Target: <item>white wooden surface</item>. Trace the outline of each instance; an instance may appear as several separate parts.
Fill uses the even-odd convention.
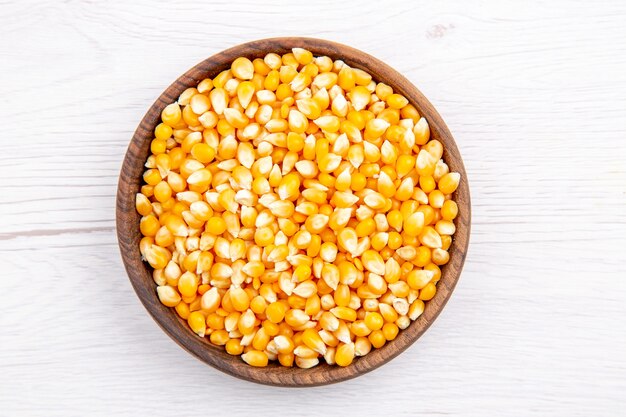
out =
[[[619,1],[436,2],[355,0],[305,2],[199,1],[12,1],[0,2],[0,146],[0,416],[273,415],[345,415],[606,416],[622,414],[626,403],[626,24],[626,3]],[[434,327],[404,354],[373,373],[339,385],[310,389],[274,389],[237,380],[199,363],[170,340],[149,317],[131,289],[120,260],[114,229],[114,200],[119,167],[132,132],[150,104],[173,79],[200,60],[220,50],[248,40],[281,35],[317,36],[349,44],[383,59],[411,79],[437,107],[455,135],[467,166],[473,202],[473,234],[464,273],[455,293]]]

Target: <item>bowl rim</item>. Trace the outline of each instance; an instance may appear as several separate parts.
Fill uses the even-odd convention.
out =
[[[319,386],[344,381],[369,372],[390,361],[409,347],[426,331],[439,315],[448,301],[459,279],[468,249],[471,226],[471,204],[467,176],[461,156],[450,131],[437,111],[418,89],[403,76],[385,63],[357,49],[331,41],[305,37],[277,37],[247,42],[219,52],[200,62],[175,80],[154,102],[142,119],[130,142],[121,168],[116,199],[116,229],[122,259],[130,281],[138,297],[151,316],[166,334],[184,349],[202,361],[221,371],[238,378],[262,384],[287,387]],[[312,369],[286,368],[275,364],[262,369],[249,366],[238,357],[229,355],[220,347],[213,346],[206,338],[197,337],[172,309],[161,304],[157,296],[149,265],[142,261],[138,246],[141,237],[138,228],[140,215],[135,211],[135,195],[141,185],[145,161],[149,153],[151,139],[162,109],[176,100],[184,89],[194,86],[204,78],[215,76],[239,56],[261,57],[270,52],[285,53],[296,47],[308,49],[316,56],[327,55],[334,60],[341,59],[349,65],[367,71],[378,82],[384,82],[406,97],[428,121],[432,138],[440,140],[444,146],[443,158],[453,171],[459,172],[462,179],[454,197],[459,207],[459,214],[454,222],[457,228],[449,251],[451,260],[442,269],[442,274],[435,297],[426,303],[424,313],[392,341],[362,357],[357,358],[347,367],[329,366],[322,362]]]

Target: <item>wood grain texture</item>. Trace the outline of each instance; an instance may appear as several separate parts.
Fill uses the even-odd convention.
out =
[[[3,302],[0,317],[0,416],[168,415],[207,412],[216,415],[274,415],[278,409],[305,416],[325,414],[362,415],[580,416],[621,414],[626,404],[626,251],[626,94],[626,4],[620,1],[434,2],[412,1],[296,1],[132,2],[65,1],[5,2],[0,5],[0,111],[3,129],[0,171],[0,278]],[[114,224],[116,185],[128,140],[146,110],[169,82],[195,63],[238,43],[273,36],[314,36],[348,44],[380,58],[403,74],[429,98],[448,124],[463,156],[472,190],[472,237],[463,275],[452,298],[434,325],[402,355],[366,376],[326,387],[291,390],[248,383],[217,372],[181,351],[146,314],[133,291],[119,257]]]
[[[117,193],[116,216],[117,232],[122,258],[133,287],[147,310],[168,335],[184,348],[204,362],[231,375],[247,380],[269,385],[294,387],[317,386],[339,382],[362,375],[386,363],[401,353],[420,337],[441,313],[460,277],[469,241],[471,218],[471,206],[467,176],[460,153],[448,128],[430,102],[405,78],[380,60],[348,46],[319,39],[300,37],[281,37],[248,42],[218,53],[204,60],[179,77],[164,91],[150,108],[135,131],[122,165]],[[135,197],[143,183],[142,176],[156,125],[165,106],[177,100],[181,93],[206,78],[212,78],[229,67],[233,60],[242,56],[250,59],[261,58],[270,52],[284,54],[297,47],[307,49],[317,56],[328,56],[335,60],[341,59],[351,67],[365,70],[378,82],[383,82],[407,98],[428,121],[432,138],[440,141],[445,149],[443,157],[452,172],[460,172],[462,180],[453,196],[459,207],[459,214],[455,220],[456,232],[449,250],[450,260],[442,269],[442,277],[438,283],[436,296],[427,303],[423,314],[396,338],[383,347],[355,360],[347,367],[330,366],[324,363],[311,369],[287,368],[273,362],[266,368],[254,368],[244,363],[240,357],[227,354],[223,348],[214,346],[205,338],[200,338],[190,330],[185,320],[180,319],[173,309],[162,306],[156,294],[156,286],[152,278],[152,270],[141,258],[139,243],[142,237],[139,228],[140,217],[135,208]]]

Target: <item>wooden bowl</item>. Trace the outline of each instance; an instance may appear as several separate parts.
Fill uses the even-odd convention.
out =
[[[181,346],[202,361],[226,373],[242,379],[269,385],[296,387],[324,385],[349,379],[370,371],[393,359],[419,338],[438,316],[448,300],[459,278],[466,254],[470,231],[470,198],[467,178],[461,156],[450,132],[440,116],[428,100],[405,78],[383,62],[365,53],[347,46],[320,39],[290,37],[261,40],[243,44],[221,52],[203,61],[185,73],[164,91],[148,111],[133,135],[122,166],[118,187],[116,217],[118,240],[124,264],[131,282],[139,298],[153,318],[165,332]],[[309,49],[315,56],[326,55],[334,59],[341,59],[351,66],[365,70],[378,82],[384,82],[406,97],[429,122],[431,137],[442,142],[444,146],[443,158],[452,171],[461,173],[461,183],[454,196],[459,206],[459,216],[455,219],[456,231],[449,251],[450,261],[442,269],[442,277],[438,284],[435,297],[427,303],[423,314],[406,329],[400,332],[396,339],[362,357],[356,358],[349,367],[330,366],[323,363],[311,369],[287,368],[272,364],[265,368],[257,368],[247,365],[240,357],[227,354],[222,347],[217,347],[194,334],[172,309],[161,304],[157,296],[149,265],[141,260],[139,245],[141,237],[139,229],[140,216],[135,209],[135,194],[140,190],[145,161],[150,152],[150,144],[155,126],[159,123],[161,111],[167,105],[175,101],[186,88],[194,86],[204,78],[213,77],[228,67],[235,58],[243,56],[253,59],[271,52],[282,54],[290,51],[294,46]]]

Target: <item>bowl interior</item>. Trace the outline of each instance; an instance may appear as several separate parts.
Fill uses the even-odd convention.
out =
[[[451,134],[440,116],[426,98],[406,79],[384,63],[358,50],[332,42],[309,38],[276,38],[256,41],[240,45],[217,54],[203,61],[188,71],[167,88],[147,112],[134,134],[124,160],[120,175],[117,198],[117,233],[123,261],[132,284],[141,301],[160,327],[182,347],[207,364],[236,377],[264,384],[283,386],[314,386],[342,381],[370,371],[395,357],[421,336],[436,318],[448,300],[457,282],[465,259],[470,230],[470,200],[466,174],[461,157]],[[241,358],[227,354],[222,347],[216,347],[204,338],[197,337],[172,309],[161,304],[157,296],[149,265],[142,262],[139,247],[141,236],[138,228],[140,216],[135,209],[135,194],[140,190],[145,161],[149,153],[154,128],[159,121],[162,108],[175,101],[186,88],[194,86],[204,78],[213,77],[228,67],[236,57],[245,56],[251,59],[261,57],[270,52],[282,54],[290,51],[294,46],[309,49],[315,56],[326,55],[334,59],[341,59],[349,65],[367,71],[378,82],[384,82],[406,97],[429,122],[431,137],[442,142],[444,146],[443,158],[452,171],[460,172],[463,177],[454,197],[459,206],[459,215],[455,220],[456,230],[450,250],[450,261],[442,269],[442,277],[438,284],[436,296],[427,303],[423,314],[406,329],[400,332],[396,339],[379,349],[373,349],[368,355],[358,358],[348,367],[329,366],[323,363],[313,369],[287,368],[272,363],[266,368],[254,368],[244,363]]]

